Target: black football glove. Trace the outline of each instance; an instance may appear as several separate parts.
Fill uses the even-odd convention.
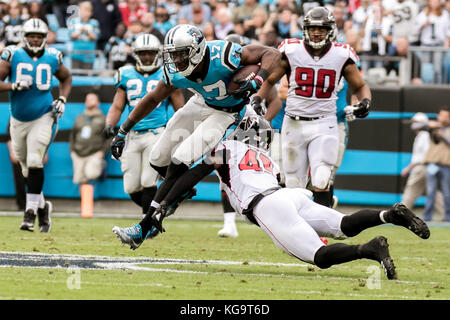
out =
[[[111,143],[111,153],[113,157],[117,160],[120,160],[125,144],[125,139],[126,135],[119,131],[115,137],[113,139]]]
[[[368,116],[369,112],[370,104],[370,100],[366,98],[356,104],[353,113],[357,118],[364,118]]]
[[[258,96],[253,96],[252,100],[251,98],[251,103],[250,103],[255,112],[260,116],[264,116],[266,112],[266,108],[265,107],[262,103],[262,98]]]
[[[115,136],[118,130],[118,129],[109,125],[108,125],[103,129],[102,134],[105,139],[108,139]]]
[[[156,209],[152,216],[152,220],[153,224],[158,231],[162,233],[166,231],[165,230],[162,225],[163,218],[164,219],[167,215],[167,210],[168,206],[166,202],[164,201],[162,201],[159,207],[159,208]]]
[[[231,91],[230,94],[236,99],[246,99],[250,98],[250,96],[257,92],[262,85],[262,80],[260,77],[256,77],[250,80],[241,79],[239,80],[235,79],[234,82],[240,86],[240,88],[236,90]]]

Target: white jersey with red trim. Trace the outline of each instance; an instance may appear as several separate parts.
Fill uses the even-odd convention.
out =
[[[248,145],[240,141],[232,140],[224,140],[214,149],[217,151],[223,150],[225,155],[223,159],[225,163],[215,171],[221,182],[221,189],[225,191],[232,206],[236,211],[242,214],[243,210],[247,209],[249,204],[255,196],[267,190],[278,186],[277,176],[279,173],[279,168],[266,152]]]
[[[336,114],[337,89],[342,74],[343,68],[349,59],[355,63],[359,60],[353,48],[347,44],[337,42],[333,42],[327,52],[321,58],[312,56],[306,48],[303,40],[293,38],[291,39],[285,39],[278,48],[281,53],[286,56],[290,66],[288,95],[286,105],[286,114],[293,116],[318,117]]]

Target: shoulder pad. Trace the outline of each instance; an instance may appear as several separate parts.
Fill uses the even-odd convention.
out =
[[[21,48],[15,45],[9,45],[11,46],[7,46],[3,51],[1,55],[1,59],[2,59],[9,62],[11,61],[13,56],[16,51],[20,49]]]

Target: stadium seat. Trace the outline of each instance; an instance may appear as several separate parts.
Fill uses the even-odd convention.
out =
[[[70,40],[70,36],[69,31],[67,28],[58,28],[56,32],[56,41],[60,43],[65,43],[69,41]]]
[[[374,85],[378,85],[384,83],[385,79],[386,79],[387,73],[385,68],[371,68],[367,70],[366,77],[366,81],[370,84]]]
[[[48,22],[48,26],[51,30],[55,32],[59,30],[59,24],[55,14],[46,14],[46,17]]]

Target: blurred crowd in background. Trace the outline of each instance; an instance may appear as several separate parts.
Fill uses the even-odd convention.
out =
[[[102,71],[112,71],[128,63],[133,63],[130,53],[131,44],[137,34],[145,32],[154,34],[162,42],[167,31],[175,25],[186,23],[200,27],[208,40],[221,39],[232,32],[241,35],[250,43],[256,41],[275,48],[284,38],[302,37],[302,19],[311,7],[322,5],[328,7],[334,14],[337,26],[336,40],[350,44],[361,57],[361,70],[373,81],[382,83],[392,77],[396,80],[404,67],[408,81],[414,84],[429,83],[449,83],[450,56],[448,52],[450,33],[450,0],[278,0],[103,0],[80,1],[72,0],[31,0],[1,0],[0,5],[1,23],[0,27],[1,49],[5,46],[20,43],[21,24],[31,17],[40,17],[50,26],[49,44],[64,52],[66,57],[70,57],[69,66],[75,73],[101,75]],[[403,67],[401,61],[408,57],[407,65]],[[422,49],[410,50],[418,47]]]

